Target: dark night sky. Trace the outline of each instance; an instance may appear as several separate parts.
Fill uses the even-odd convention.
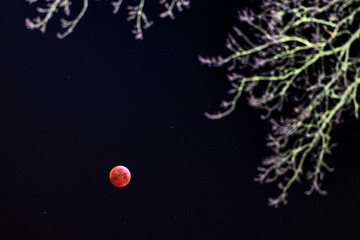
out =
[[[265,138],[270,128],[267,122],[259,119],[260,112],[249,107],[244,97],[233,114],[221,120],[212,121],[204,117],[204,111],[217,111],[219,103],[227,96],[226,70],[222,69],[210,69],[199,64],[196,55],[216,55],[226,53],[224,46],[226,36],[236,21],[237,10],[247,6],[256,6],[259,2],[221,1],[192,1],[190,9],[176,15],[176,21],[157,18],[160,8],[156,1],[147,1],[157,7],[148,9],[149,17],[156,20],[153,26],[144,32],[144,41],[135,41],[131,33],[132,23],[125,22],[125,10],[112,16],[110,3],[90,1],[88,12],[70,36],[63,40],[58,40],[55,35],[59,28],[58,18],[53,19],[46,34],[25,30],[24,19],[35,15],[35,9],[21,0],[6,0],[1,4],[0,27],[0,185],[0,240],[18,240],[133,239],[224,239],[228,240],[243,239],[360,239],[360,181],[359,140],[360,124],[351,117],[335,129],[333,136],[338,145],[327,159],[337,171],[326,174],[325,185],[329,193],[327,197],[315,195],[308,197],[303,194],[308,184],[295,184],[290,192],[289,204],[276,209],[266,206],[266,199],[279,193],[275,185],[262,186],[252,181],[257,173],[256,168],[270,152],[265,146]],[[109,172],[114,165],[126,165],[132,173],[132,180],[126,188],[119,189],[112,186],[108,179]]]

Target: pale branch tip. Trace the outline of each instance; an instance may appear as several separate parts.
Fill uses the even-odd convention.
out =
[[[66,37],[73,31],[88,9],[89,0],[82,0],[83,6],[80,12],[74,17],[69,16],[72,2],[69,0],[24,0],[31,5],[35,3],[39,5],[36,10],[40,16],[35,17],[31,19],[26,17],[25,21],[25,25],[28,30],[38,30],[45,34],[48,23],[53,17],[60,12],[64,13],[66,17],[72,20],[61,18],[60,21],[63,32],[58,32],[57,37],[61,39]],[[128,14],[127,21],[132,21],[135,23],[132,32],[137,40],[143,39],[143,30],[148,28],[153,25],[153,20],[149,20],[144,10],[146,6],[146,0],[136,0],[134,5],[127,5],[126,10],[127,8]],[[165,9],[160,15],[160,18],[168,17],[175,20],[174,14],[175,8],[179,13],[185,8],[190,8],[190,0],[159,0],[159,4],[163,5]],[[113,8],[113,15],[119,12],[123,4],[124,0],[115,0],[110,2]],[[130,4],[133,4],[133,0]]]

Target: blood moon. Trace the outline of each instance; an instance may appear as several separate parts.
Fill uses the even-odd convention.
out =
[[[110,181],[114,186],[119,187],[125,187],[130,182],[131,176],[130,172],[126,167],[119,165],[120,166],[115,166],[110,172],[109,177]]]

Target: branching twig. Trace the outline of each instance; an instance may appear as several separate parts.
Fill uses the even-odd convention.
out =
[[[60,11],[63,11],[68,18],[70,15],[71,0],[26,0],[30,5],[41,1],[45,7],[37,7],[37,10],[40,15],[45,15],[42,17],[38,16],[31,20],[28,18],[25,19],[25,24],[28,29],[32,30],[36,29],[42,31],[40,32],[45,33],[47,25],[54,15]],[[135,35],[135,39],[143,39],[143,29],[150,27],[154,21],[150,21],[144,12],[144,8],[146,0],[135,0],[138,2],[134,5],[130,5],[127,7],[128,11],[128,16],[127,20],[130,21],[134,20],[135,22],[133,33]],[[83,0],[83,7],[79,14],[72,20],[60,19],[61,25],[65,32],[57,34],[57,37],[61,39],[66,37],[72,32],[84,15],[88,7],[88,0]],[[169,0],[160,0],[160,3],[167,9],[159,15],[162,19],[168,16],[172,19],[174,19],[173,9],[176,7],[180,13],[184,8],[189,8],[190,4],[190,0]],[[113,14],[118,13],[124,0],[116,0],[111,2],[112,6],[114,7]]]
[[[263,161],[263,167],[258,168],[259,174],[254,180],[263,183],[277,182],[281,192],[276,198],[269,198],[269,205],[277,207],[281,203],[287,203],[288,192],[293,183],[303,178],[306,169],[306,179],[310,181],[310,188],[306,195],[315,192],[326,194],[321,185],[324,175],[324,170],[333,171],[325,162],[325,154],[329,154],[332,147],[330,134],[334,126],[339,123],[343,112],[353,109],[357,119],[359,110],[357,91],[360,80],[360,55],[351,51],[355,43],[359,44],[360,32],[360,0],[265,0],[262,5],[263,11],[257,15],[247,9],[239,12],[239,21],[249,24],[252,29],[247,35],[235,27],[235,36],[229,35],[226,46],[232,52],[224,57],[199,57],[200,62],[209,66],[229,66],[228,79],[233,87],[230,92],[235,94],[232,100],[223,102],[221,106],[226,110],[214,114],[204,113],[211,119],[219,119],[231,113],[235,108],[237,101],[244,91],[249,94],[249,104],[254,107],[265,110],[264,118],[270,118],[272,130],[268,137],[268,145],[274,154]],[[273,111],[278,111],[287,116],[275,117]],[[304,162],[313,162],[313,168],[307,169]],[[251,72],[245,77],[242,72]],[[288,110],[282,111],[285,106]]]

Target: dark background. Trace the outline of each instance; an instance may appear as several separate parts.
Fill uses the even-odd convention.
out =
[[[78,239],[228,239],[360,239],[360,170],[359,123],[351,115],[333,132],[333,140],[339,144],[326,159],[336,169],[334,173],[326,173],[325,188],[330,192],[328,196],[313,195],[309,197],[304,195],[309,183],[295,184],[290,191],[289,204],[276,209],[267,206],[267,197],[275,197],[279,192],[275,185],[260,185],[252,181],[257,174],[256,168],[270,152],[265,146],[265,138],[270,128],[267,122],[259,119],[261,112],[248,107],[245,98],[241,99],[235,112],[222,120],[213,121],[204,117],[204,111],[216,112],[220,102],[227,97],[226,69],[210,69],[198,63],[197,54],[210,55],[227,54],[224,45],[226,36],[236,22],[237,10],[247,6],[256,8],[260,2],[222,1],[192,1],[190,9],[176,15],[176,21],[157,18],[161,7],[156,1],[147,1],[149,18],[156,20],[154,25],[144,32],[144,41],[135,41],[131,32],[133,23],[127,23],[125,7],[116,15],[112,15],[111,3],[90,1],[87,13],[70,36],[63,40],[56,39],[56,32],[60,29],[58,16],[51,20],[46,34],[25,30],[24,18],[36,16],[35,8],[20,0],[1,1],[0,33],[0,240],[47,239],[71,240]],[[109,171],[118,164],[129,168],[133,178],[128,186],[121,189],[113,187],[108,180]],[[74,4],[74,15],[80,5]]]

